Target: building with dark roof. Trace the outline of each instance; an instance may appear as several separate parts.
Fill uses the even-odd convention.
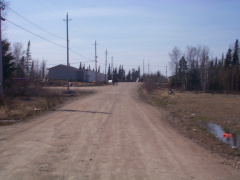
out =
[[[69,80],[72,81],[90,82],[96,81],[96,76],[95,71],[94,71],[87,69],[78,69],[74,67],[69,66]],[[49,80],[67,80],[67,66],[65,65],[60,64],[60,65],[55,66],[48,69],[49,70],[48,77]],[[108,80],[106,75],[102,73],[97,73],[97,76],[98,82],[105,82],[105,76],[107,81]]]

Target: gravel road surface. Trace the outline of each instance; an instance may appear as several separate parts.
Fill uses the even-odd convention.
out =
[[[39,117],[31,119],[27,121],[9,126],[4,126],[0,127],[0,180],[7,180],[110,180],[140,180],[144,179],[149,180],[189,180],[195,179],[210,180],[217,179],[215,180],[240,179],[240,171],[223,164],[221,160],[201,147],[175,132],[176,131],[164,122],[165,115],[153,107],[140,101],[137,90],[141,83],[119,83],[118,86],[92,87],[97,92],[93,95],[79,99],[65,105],[60,108]]]

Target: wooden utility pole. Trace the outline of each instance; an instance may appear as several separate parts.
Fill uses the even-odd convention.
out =
[[[166,81],[168,81],[167,74],[167,65],[166,68]]]
[[[148,62],[148,76],[149,74],[150,68],[149,61]]]
[[[144,59],[143,61],[143,77],[144,75]]]
[[[63,21],[66,21],[67,35],[67,89],[69,92],[69,44],[68,29],[68,23],[71,19],[69,21],[68,17],[68,13],[67,12],[66,18],[67,19]]]
[[[105,56],[106,54],[105,67],[105,83],[107,83],[107,75],[106,71],[107,65],[107,51],[106,49],[106,53]]]
[[[1,21],[4,20],[1,16],[1,10],[4,10],[5,6],[1,0],[0,2],[0,19],[1,17],[0,22],[0,96],[2,96],[3,92],[3,68],[2,53],[2,42],[1,27]]]
[[[95,79],[96,85],[98,81],[97,78],[97,50],[96,45],[97,47],[96,40],[94,46],[95,44],[95,70],[96,68],[95,73]]]
[[[111,71],[112,81],[113,79],[113,58],[112,56],[111,63]]]

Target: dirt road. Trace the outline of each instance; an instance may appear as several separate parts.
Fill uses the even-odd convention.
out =
[[[240,173],[239,171],[221,163],[221,159],[212,156],[212,154],[178,134],[163,121],[164,115],[154,108],[140,101],[137,95],[137,89],[140,83],[119,83],[119,86],[96,87],[97,93],[91,96],[79,99],[54,111],[28,121],[10,126],[0,127],[0,179],[7,180],[62,180],[97,179],[108,180],[121,179],[119,180],[146,179],[152,180],[187,179],[215,179],[219,180],[234,179],[240,179]]]

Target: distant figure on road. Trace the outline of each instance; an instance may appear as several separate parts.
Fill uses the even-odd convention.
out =
[[[115,80],[116,85],[117,87],[118,79]]]

